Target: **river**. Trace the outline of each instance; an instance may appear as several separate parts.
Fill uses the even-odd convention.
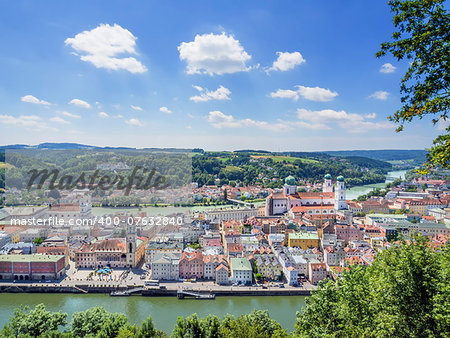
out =
[[[90,294],[86,295],[70,294],[14,294],[2,293],[0,297],[0,328],[7,323],[15,308],[22,304],[32,307],[43,302],[49,310],[56,311],[60,310],[69,314],[68,322],[74,312],[82,311],[95,306],[103,306],[110,312],[120,312],[125,314],[132,323],[141,323],[148,315],[152,316],[156,328],[163,330],[167,333],[171,333],[178,316],[186,317],[196,312],[201,317],[205,317],[210,314],[216,315],[222,318],[227,314],[238,315],[249,313],[255,309],[268,310],[271,317],[278,321],[282,326],[290,331],[294,331],[296,312],[302,309],[305,305],[305,296],[284,296],[270,297],[266,296],[254,297],[219,297],[214,300],[179,300],[175,297],[144,297],[140,296],[120,297],[112,297],[108,295]]]
[[[389,183],[393,181],[398,178],[405,178],[406,170],[401,170],[399,171],[392,171],[387,173],[385,182],[383,183],[371,184],[359,186],[357,186],[347,189],[346,194],[346,199],[348,200],[352,200],[357,198],[358,196],[366,194],[371,191],[375,188],[384,188],[386,183]]]

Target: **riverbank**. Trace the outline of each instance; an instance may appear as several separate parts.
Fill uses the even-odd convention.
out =
[[[130,295],[136,296],[159,297],[176,297],[179,290],[184,290],[204,294],[213,294],[218,297],[247,296],[309,296],[314,287],[313,286],[299,287],[287,287],[283,288],[275,287],[269,287],[265,288],[259,287],[243,287],[204,285],[198,287],[190,285],[178,285],[181,283],[165,284],[162,288],[156,287],[128,286],[76,284],[70,285],[63,285],[55,283],[46,285],[42,284],[10,283],[2,283],[0,286],[0,293],[39,293],[46,294],[50,293],[69,294],[111,294],[111,292],[124,291]]]

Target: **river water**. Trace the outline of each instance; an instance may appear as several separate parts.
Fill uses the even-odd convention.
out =
[[[393,181],[398,178],[405,178],[406,170],[403,170],[399,171],[394,171],[388,172],[387,176],[386,174],[386,179],[384,183],[371,184],[359,186],[356,186],[346,190],[346,199],[348,200],[352,200],[357,198],[358,196],[366,194],[376,188],[384,188],[386,183],[389,183]]]
[[[0,297],[0,328],[7,323],[15,308],[22,304],[32,307],[43,302],[49,310],[56,311],[61,310],[69,314],[68,322],[74,312],[82,311],[95,306],[103,306],[107,311],[124,313],[132,323],[141,323],[147,316],[152,315],[155,326],[167,333],[171,333],[178,316],[186,317],[194,313],[202,317],[212,314],[222,317],[227,314],[238,315],[249,313],[255,309],[268,310],[271,317],[278,321],[282,326],[290,331],[294,331],[296,312],[302,309],[305,305],[305,296],[283,296],[271,297],[267,296],[253,297],[219,297],[214,300],[179,300],[175,297],[144,297],[140,296],[120,297],[112,297],[108,295],[90,294],[86,295],[70,294],[12,294],[2,293]]]

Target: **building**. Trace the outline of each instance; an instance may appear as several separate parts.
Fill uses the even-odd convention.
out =
[[[161,254],[166,253],[177,254],[181,255],[183,248],[182,242],[176,241],[150,241],[145,249],[145,261],[147,264],[151,264],[151,262],[154,258],[156,254]]]
[[[151,272],[152,279],[161,280],[169,280],[178,281],[179,277],[179,265],[181,254],[177,253],[158,253],[153,256],[153,260],[151,262],[152,269]]]
[[[233,283],[244,284],[251,284],[252,282],[252,268],[250,262],[247,258],[232,258],[230,259],[231,271],[231,279]]]
[[[222,264],[223,265],[227,266],[228,264],[225,258],[225,256],[221,255],[205,255],[203,256],[204,266],[204,279],[212,280],[216,280],[217,276],[217,272],[216,270],[218,266]]]
[[[179,272],[180,278],[187,279],[203,279],[204,275],[204,266],[203,255],[200,250],[196,250],[192,252],[185,252],[187,251],[182,252],[179,265]]]
[[[25,255],[17,255],[13,254],[11,255],[0,255],[0,279],[7,280],[53,280],[62,277],[65,273],[65,257],[62,255],[41,255],[37,254]]]
[[[347,243],[353,240],[362,240],[362,232],[357,228],[352,225],[336,225],[335,228],[335,233],[337,237],[338,240],[341,240]]]
[[[273,193],[268,196],[266,200],[266,216],[282,215],[289,211],[295,207],[318,207],[322,206],[324,213],[326,210],[328,215],[330,207],[332,207],[336,210],[341,210],[346,208],[346,190],[343,176],[338,176],[334,192],[330,189],[331,183],[331,176],[326,174],[322,192],[304,192],[306,193],[297,192],[296,182],[294,177],[290,176],[285,179],[285,184],[281,193]]]
[[[304,250],[311,248],[318,248],[319,246],[319,238],[317,232],[313,231],[315,232],[305,232],[289,233],[288,238],[288,246],[291,247],[299,247],[303,249]]]
[[[48,229],[40,228],[30,228],[26,230],[25,230],[20,233],[20,242],[33,242],[35,239],[40,238],[44,238],[46,237],[48,233]]]
[[[257,269],[258,273],[262,274],[263,278],[269,280],[274,280],[279,281],[283,274],[283,269],[277,258],[273,254],[265,255],[255,255],[255,259],[254,263]]]
[[[137,237],[132,233],[129,234],[126,239],[120,238],[105,239],[94,243],[85,243],[75,253],[75,264],[76,268],[100,268],[104,267],[127,268],[133,268],[137,266],[144,257],[145,251],[145,246],[147,242],[147,238]]]
[[[205,211],[205,219],[210,221],[214,223],[220,223],[224,221],[231,220],[245,220],[249,218],[258,216],[258,208],[233,208],[231,209],[216,209]]]
[[[216,282],[217,284],[224,285],[229,284],[229,270],[228,266],[222,263],[216,268]]]
[[[322,263],[309,263],[309,275],[308,273],[310,284],[316,285],[318,282],[327,278],[327,268],[325,263],[321,262]]]

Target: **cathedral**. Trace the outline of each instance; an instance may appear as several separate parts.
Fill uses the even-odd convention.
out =
[[[322,192],[297,192],[297,187],[295,178],[289,175],[285,180],[285,184],[283,188],[283,192],[269,194],[266,200],[265,211],[266,216],[282,215],[291,210],[298,212],[303,212],[311,214],[322,213],[327,215],[336,213],[336,211],[346,209],[346,190],[343,176],[336,177],[336,183],[333,187],[331,175],[327,174],[324,178]]]

